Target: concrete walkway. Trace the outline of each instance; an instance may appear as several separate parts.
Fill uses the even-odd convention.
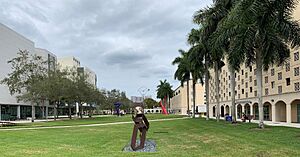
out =
[[[2,121],[5,122],[9,122],[19,124],[28,123],[32,123],[31,120],[18,120],[14,121]],[[53,116],[49,116],[49,118],[47,119],[35,119],[34,122],[45,122],[54,121],[54,117]],[[70,120],[68,116],[60,116],[60,117],[56,119],[56,121],[65,120]],[[93,116],[93,118],[102,117],[112,117],[115,115],[97,115]],[[82,119],[75,116],[72,116],[73,119]],[[91,118],[89,116],[83,116],[83,119]]]
[[[279,122],[265,121],[264,120],[264,124],[270,126],[282,126],[287,127],[300,128],[300,123],[293,123]],[[251,122],[259,124],[258,123],[260,122],[257,120],[251,120]]]
[[[53,129],[68,128],[85,127],[101,126],[114,125],[127,124],[134,123],[131,121],[127,121],[125,122],[116,122],[110,123],[94,124],[77,125],[67,126],[55,126],[43,127],[39,127],[23,128],[18,128],[4,129],[0,129],[0,133],[2,131],[11,131],[28,130],[36,130],[49,129]],[[149,122],[153,122],[166,121],[170,121],[183,119],[187,119],[189,117],[185,117],[181,118],[175,118],[165,119],[161,119],[149,120]]]

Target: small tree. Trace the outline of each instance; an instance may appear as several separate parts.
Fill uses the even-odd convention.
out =
[[[10,64],[12,69],[12,72],[8,74],[8,76],[2,80],[1,79],[1,84],[4,84],[8,86],[11,95],[18,95],[17,98],[18,101],[23,101],[30,102],[30,103],[32,107],[32,122],[34,122],[35,116],[35,108],[34,104],[38,103],[38,102],[42,97],[41,93],[39,88],[40,86],[39,82],[47,75],[47,62],[44,61],[41,56],[34,55],[29,53],[29,51],[25,50],[19,50],[16,57],[8,61],[8,64]]]

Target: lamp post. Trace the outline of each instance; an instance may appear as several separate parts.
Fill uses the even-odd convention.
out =
[[[139,88],[138,91],[142,96],[142,104],[145,105],[144,102],[144,97],[146,94],[146,93],[150,91],[150,89],[143,86]]]

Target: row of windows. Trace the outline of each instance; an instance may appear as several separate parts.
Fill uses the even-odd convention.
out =
[[[300,90],[300,82],[296,82],[295,84],[294,82],[294,91],[299,92]],[[277,88],[278,90],[278,94],[282,94],[283,93],[283,89],[282,86],[278,86]],[[242,94],[245,94],[245,97],[248,98],[248,92],[244,92],[244,89],[242,89]],[[267,88],[265,88],[265,95],[269,95],[269,89]],[[239,98],[237,99],[240,99],[240,94],[237,94],[237,91],[235,91],[235,95]],[[252,93],[253,91],[252,87],[248,88],[250,89],[250,93]],[[255,96],[257,96],[257,91],[254,91],[254,97]],[[214,97],[212,95],[211,99],[213,100]],[[229,96],[231,96],[231,92],[229,92]],[[226,100],[228,100],[228,96],[226,96]],[[224,97],[225,99],[225,93],[223,93]],[[272,85],[272,88],[274,88],[274,85]],[[222,100],[224,99],[222,98],[221,98]]]

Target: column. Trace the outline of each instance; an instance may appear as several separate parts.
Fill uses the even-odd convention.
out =
[[[238,108],[236,103],[235,108],[235,116],[237,120],[238,118],[238,111],[237,113],[238,109],[237,111]]]
[[[291,123],[291,104],[286,104],[286,115],[287,117],[286,116],[287,123]]]
[[[276,105],[271,105],[272,107],[272,122],[276,122]]]
[[[242,107],[242,114],[245,113],[245,104],[243,104]]]
[[[46,107],[45,110],[45,118],[48,119],[48,105],[44,106]]]
[[[32,122],[34,122],[35,118],[35,106],[33,104],[32,109],[32,116],[31,119],[32,117]]]
[[[76,114],[78,118],[80,114],[79,113],[79,105],[80,104],[76,103]]]
[[[250,115],[253,115],[253,106],[254,105],[250,104]]]
[[[17,108],[17,119],[21,119],[21,115],[20,112],[21,114],[20,109],[20,105],[18,105]]]

